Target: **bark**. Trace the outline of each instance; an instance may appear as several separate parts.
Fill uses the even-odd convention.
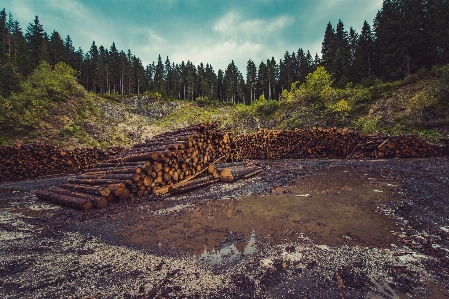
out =
[[[37,191],[36,196],[40,199],[67,206],[79,209],[86,210],[90,209],[92,206],[92,202],[86,199],[75,197],[69,195],[54,193],[44,190],[41,190]]]

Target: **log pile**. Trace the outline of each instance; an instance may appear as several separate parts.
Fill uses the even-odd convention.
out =
[[[101,161],[105,160],[121,151],[119,148],[113,148],[101,150],[93,148],[78,148],[73,150],[69,150],[54,146],[38,144],[26,144],[18,143],[13,146],[4,146],[0,147],[0,181],[15,181],[47,175],[76,172],[83,169],[91,167]]]
[[[191,191],[218,182],[231,182],[253,176],[262,171],[260,165],[255,162],[241,162],[245,159],[318,158],[358,158],[362,157],[385,158],[399,157],[397,158],[441,156],[449,153],[449,144],[431,144],[412,135],[392,136],[379,134],[367,135],[345,128],[312,128],[304,130],[297,129],[289,131],[273,130],[262,130],[258,132],[233,138],[231,133],[225,133],[219,130],[212,124],[199,124],[162,134],[119,154],[88,169],[82,174],[69,179],[66,184],[37,192],[39,198],[81,209],[96,207],[101,208],[114,201],[144,196],[150,194],[176,194]]]
[[[177,193],[185,192],[218,181],[220,174],[212,163],[228,162],[233,155],[235,147],[232,141],[231,133],[224,133],[216,128],[214,124],[199,124],[158,135],[144,143],[136,145],[127,151],[121,153],[87,170],[82,174],[69,179],[66,184],[38,193],[39,198],[59,203],[66,201],[69,206],[85,209],[83,205],[78,204],[82,199],[91,201],[92,205],[99,207],[104,206],[104,200],[110,202],[131,197],[139,197],[153,193],[159,194],[168,192]],[[236,178],[244,177],[239,171],[235,173]]]
[[[309,129],[297,129],[289,131],[273,130],[261,130],[252,134],[237,136],[234,140],[237,150],[234,157],[235,160],[244,159],[267,159],[298,158],[302,159],[311,158],[357,158],[364,157],[387,158],[409,158],[427,157],[447,155],[449,150],[448,144],[433,144],[425,141],[413,135],[406,135],[394,137],[383,134],[366,135],[346,128],[334,128],[326,129],[313,127]]]

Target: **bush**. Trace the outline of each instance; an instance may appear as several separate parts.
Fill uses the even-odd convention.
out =
[[[368,134],[374,133],[382,130],[382,122],[381,122],[379,117],[372,118],[368,117],[361,117],[356,121],[355,125],[355,129],[356,128],[362,132]]]
[[[274,100],[267,100],[262,96],[256,101],[255,106],[255,111],[258,115],[263,116],[269,116],[275,112],[278,108],[279,106],[279,102]]]
[[[21,85],[21,92],[14,94],[8,99],[0,98],[0,117],[1,125],[0,129],[5,130],[6,129],[20,130],[37,127],[40,121],[51,113],[52,108],[58,105],[58,102],[66,101],[70,99],[85,97],[87,94],[84,88],[78,84],[75,75],[77,72],[64,63],[59,63],[52,69],[50,65],[44,61],[38,67]]]

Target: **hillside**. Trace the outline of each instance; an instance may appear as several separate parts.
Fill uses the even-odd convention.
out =
[[[156,93],[149,93],[128,97],[109,95],[99,95],[88,93],[74,81],[66,82],[59,89],[54,86],[41,92],[46,83],[36,84],[36,80],[44,81],[43,76],[33,75],[27,81],[30,86],[24,85],[24,91],[11,99],[17,102],[24,98],[34,97],[36,107],[24,104],[21,108],[27,117],[19,115],[20,109],[13,115],[7,115],[8,110],[4,108],[1,144],[11,144],[19,140],[26,142],[39,142],[74,147],[94,146],[101,147],[121,146],[126,147],[166,131],[200,122],[217,122],[222,128],[240,133],[256,132],[259,128],[279,129],[306,128],[314,126],[329,127],[349,127],[368,133],[380,131],[392,134],[414,133],[422,137],[433,139],[449,136],[449,66],[435,67],[432,71],[415,74],[404,80],[391,83],[374,82],[370,87],[348,85],[342,89],[333,87],[331,77],[323,68],[319,68],[308,76],[304,85],[293,84],[289,91],[284,90],[279,101],[267,100],[261,97],[251,105],[234,105],[204,100],[192,101],[174,101],[163,99]],[[40,113],[30,114],[29,110],[45,111]],[[3,107],[10,102],[3,98]],[[45,69],[46,75],[51,77],[48,73],[50,69]],[[7,126],[8,121],[16,126]]]

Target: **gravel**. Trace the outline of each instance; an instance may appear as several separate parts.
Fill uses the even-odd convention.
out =
[[[448,298],[449,292],[449,158],[430,158],[407,160],[306,160],[260,161],[266,170],[256,177],[229,185],[218,184],[184,195],[157,197],[151,196],[137,200],[123,201],[101,210],[77,211],[41,201],[33,195],[37,189],[57,184],[68,176],[46,178],[0,185],[0,298],[277,298]],[[347,244],[338,246],[317,243],[305,232],[298,235],[297,241],[276,244],[268,237],[257,239],[257,252],[232,262],[210,265],[190,256],[174,253],[154,252],[117,244],[114,240],[107,240],[98,232],[78,230],[85,223],[113,222],[114,217],[130,211],[148,211],[156,216],[191,210],[200,202],[267,194],[275,188],[291,184],[322,169],[338,166],[354,167],[363,172],[377,172],[387,179],[399,182],[395,197],[375,207],[375,211],[388,216],[395,221],[396,228],[393,232],[398,242],[380,247]]]

